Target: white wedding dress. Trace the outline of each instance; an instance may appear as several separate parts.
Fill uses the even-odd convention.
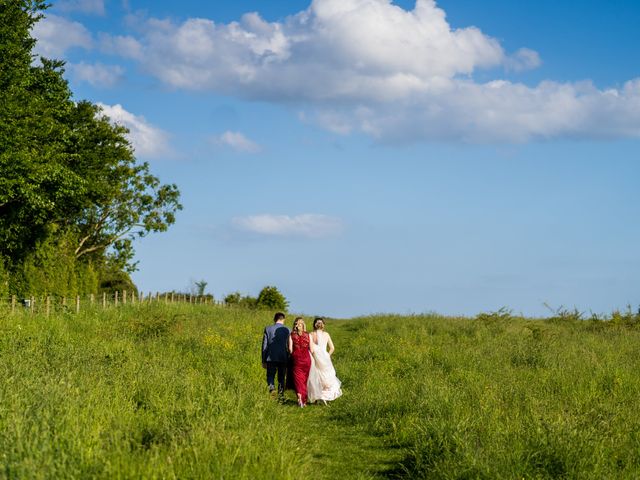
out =
[[[307,385],[309,402],[324,401],[331,401],[336,399],[342,395],[340,379],[338,379],[329,354],[327,350],[329,335],[321,331],[316,331],[317,344],[314,343],[314,351],[312,355],[312,362]]]

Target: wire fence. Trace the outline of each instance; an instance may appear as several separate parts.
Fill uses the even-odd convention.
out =
[[[224,302],[215,301],[211,295],[200,295],[176,293],[172,292],[168,293],[147,293],[123,290],[108,293],[104,292],[100,294],[79,295],[71,297],[52,295],[21,297],[15,295],[8,297],[0,298],[0,309],[13,313],[26,312],[49,315],[53,313],[78,313],[87,309],[99,309],[116,308],[122,306],[140,306],[154,304],[173,304],[180,303],[206,305],[214,305],[225,306]]]

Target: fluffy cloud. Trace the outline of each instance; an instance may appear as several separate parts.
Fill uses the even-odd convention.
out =
[[[56,8],[62,11],[76,11],[89,14],[105,15],[105,9],[104,0],[62,0],[56,3]]]
[[[132,36],[113,36],[102,32],[98,37],[101,50],[106,53],[130,59],[141,60],[143,59],[143,48],[140,42]]]
[[[513,55],[509,57],[505,60],[505,67],[510,70],[518,72],[535,69],[541,65],[542,63],[540,56],[536,51],[526,48],[521,48]]]
[[[99,63],[91,64],[79,63],[70,65],[71,72],[77,80],[86,82],[95,87],[102,87],[106,88],[111,87],[118,83],[122,78],[124,74],[124,70],[121,66],[115,65],[106,65]]]
[[[432,0],[417,0],[413,10],[405,10],[388,0],[313,0],[309,8],[280,22],[267,22],[256,13],[245,14],[239,22],[219,25],[208,19],[190,19],[180,23],[152,18],[140,25],[140,38],[126,40],[136,47],[123,55],[137,59],[146,71],[174,88],[210,91],[248,99],[293,104],[303,110],[305,117],[336,133],[363,132],[385,142],[401,142],[433,140],[480,142],[519,142],[537,139],[585,137],[636,137],[640,135],[640,94],[637,81],[630,81],[620,89],[600,90],[587,83],[562,83],[546,82],[533,86],[500,80],[481,83],[474,81],[473,74],[479,69],[522,71],[538,67],[542,61],[536,51],[524,48],[508,56],[498,41],[474,27],[454,29],[447,22],[445,12]]]
[[[141,116],[137,116],[125,110],[121,105],[117,104],[112,106],[98,103],[104,114],[108,116],[114,123],[121,125],[129,129],[129,138],[135,150],[136,154],[141,157],[164,157],[172,155],[172,151],[169,145],[169,135],[164,131],[150,124]]]
[[[622,137],[640,137],[640,80],[628,81],[621,89],[599,90],[588,82],[570,84],[544,82],[534,88],[506,81],[495,81],[479,85],[469,80],[452,80],[435,92],[426,92],[396,103],[377,103],[356,108],[344,106],[333,107],[328,114],[326,108],[316,107],[315,118],[313,114],[305,116],[335,132],[338,126],[344,132],[361,131],[383,142],[402,143],[426,140],[462,141],[469,143],[521,143],[537,139],[570,138],[587,138],[610,139]]]
[[[59,58],[63,56],[67,50],[76,47],[87,49],[91,48],[93,43],[91,34],[83,25],[77,22],[71,21],[53,14],[49,14],[33,26],[33,35],[37,40],[35,51],[38,54],[48,58]]]
[[[307,10],[288,18],[284,23],[267,23],[256,13],[245,14],[239,23],[218,24],[206,19],[190,19],[178,25],[166,20],[149,19],[144,27],[144,55],[141,60],[148,71],[173,87],[222,91],[250,98],[281,100],[396,99],[423,90],[453,76],[470,74],[477,68],[497,66],[507,59],[499,43],[473,27],[453,30],[446,21],[444,12],[431,0],[418,0],[414,10],[408,12],[386,0],[315,0]]]
[[[241,133],[239,132],[227,131],[213,139],[214,143],[227,146],[237,151],[245,153],[257,153],[261,151],[261,147]]]
[[[263,214],[259,215],[243,217],[237,217],[232,220],[232,223],[236,229],[243,231],[266,236],[289,237],[298,237],[317,238],[331,236],[338,234],[343,228],[342,223],[339,218],[318,214],[303,214],[295,216]]]

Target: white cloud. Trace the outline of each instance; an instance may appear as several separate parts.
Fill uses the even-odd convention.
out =
[[[498,75],[504,69],[517,72],[538,67],[542,63],[538,53],[525,47],[508,56],[498,41],[474,27],[452,29],[444,12],[433,0],[417,0],[414,9],[407,11],[387,0],[313,0],[309,8],[280,22],[266,22],[257,13],[245,14],[239,22],[220,24],[196,17],[177,24],[169,20],[150,19],[139,25],[141,36],[132,43],[134,54],[122,54],[138,60],[146,71],[171,87],[215,92],[253,100],[277,102],[295,105],[321,126],[339,134],[362,132],[385,142],[404,142],[437,140],[476,142],[519,142],[540,139],[585,137],[586,138],[640,137],[640,93],[637,79],[618,89],[600,90],[589,84],[545,82],[532,86],[499,80],[478,84],[472,76],[479,69],[492,69]]]
[[[315,0],[308,9],[287,19],[284,23],[266,22],[256,13],[245,14],[239,22],[216,24],[211,20],[196,18],[177,24],[167,20],[150,19],[145,23],[142,43],[146,52],[142,61],[148,71],[173,87],[223,91],[251,98],[271,99],[320,100],[363,98],[396,98],[422,90],[444,78],[471,73],[477,68],[499,66],[506,58],[499,43],[474,27],[452,30],[446,21],[444,12],[431,0],[418,0],[414,10],[408,12],[386,0]]]
[[[246,136],[239,132],[227,131],[220,135],[213,138],[214,143],[227,146],[237,151],[245,153],[257,153],[261,151],[261,147],[256,143],[246,137]]]
[[[105,15],[105,9],[104,0],[61,0],[54,6],[62,11],[76,11],[89,14]]]
[[[69,67],[74,77],[78,80],[86,82],[96,87],[101,87],[108,88],[113,86],[119,82],[123,77],[124,73],[124,69],[120,66],[116,65],[106,65],[99,63],[91,64],[79,63],[77,64],[71,64]]]
[[[542,63],[540,56],[536,51],[526,48],[521,48],[511,56],[505,60],[505,67],[509,70],[519,72],[538,68]]]
[[[232,223],[236,229],[265,236],[318,238],[332,236],[338,234],[342,231],[343,225],[340,219],[322,214],[303,214],[295,216],[281,215],[263,214],[259,215],[233,218]]]
[[[144,117],[135,115],[125,110],[121,105],[117,104],[112,106],[98,103],[104,114],[108,116],[114,123],[121,125],[129,129],[129,138],[135,150],[136,155],[143,157],[164,157],[173,155],[172,151],[169,145],[169,134],[166,132],[148,123]]]
[[[40,55],[49,58],[60,58],[70,49],[76,47],[87,49],[92,48],[92,37],[89,31],[81,24],[77,22],[71,21],[53,14],[50,14],[35,24],[33,28],[33,36],[38,40],[34,51]]]
[[[98,37],[100,48],[104,53],[120,56],[126,58],[140,60],[143,58],[143,48],[140,42],[132,36],[113,36],[102,32]]]
[[[427,92],[396,103],[375,103],[365,107],[353,108],[349,106],[335,107],[331,110],[331,120],[345,129],[363,132],[383,142],[400,143],[428,140],[461,141],[471,143],[493,143],[497,142],[520,143],[538,139],[569,138],[587,138],[610,139],[622,137],[640,137],[640,79],[626,83],[621,89],[599,90],[588,82],[570,84],[544,82],[534,88],[506,81],[497,81],[481,84],[468,80],[452,80],[437,92]],[[317,107],[316,121],[323,126],[327,115],[326,108]]]

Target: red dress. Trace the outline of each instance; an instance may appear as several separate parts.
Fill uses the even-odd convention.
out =
[[[301,336],[296,333],[291,334],[293,346],[292,351],[292,374],[296,393],[301,395],[303,404],[307,402],[307,383],[311,366],[311,357],[309,348],[310,342],[309,333],[303,332]]]

